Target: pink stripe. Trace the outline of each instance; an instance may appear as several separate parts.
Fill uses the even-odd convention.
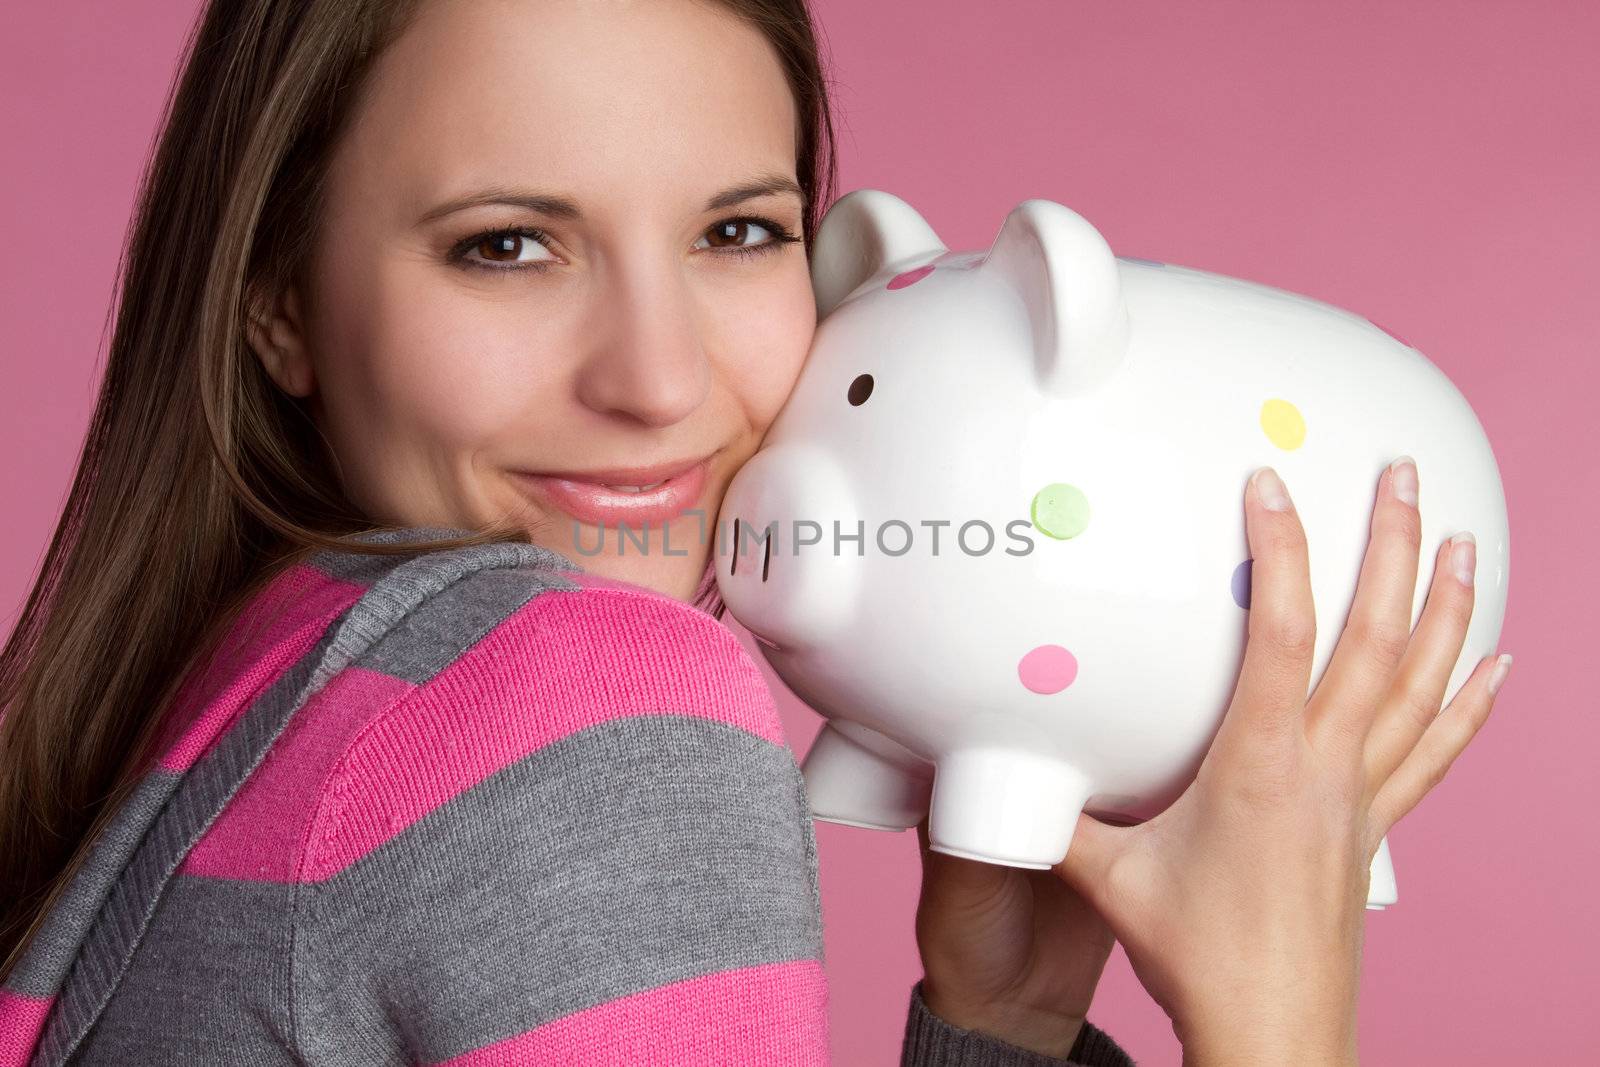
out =
[[[811,959],[728,970],[643,991],[569,1015],[528,1032],[444,1061],[447,1067],[494,1067],[526,1064],[611,1065],[634,1067],[677,1067],[706,1064],[821,1065],[829,1063],[826,980],[821,962]]]
[[[359,598],[364,587],[334,579],[303,563],[278,575],[237,620],[227,639],[226,649],[204,675],[196,674],[184,683],[157,743],[161,768],[182,773],[194,764],[264,690],[316,643],[335,616]]]
[[[179,874],[292,883],[296,878],[295,863],[332,770],[353,738],[371,721],[415,688],[410,682],[362,667],[349,667],[337,674],[294,715],[263,761],[184,860]]]
[[[336,792],[312,832],[318,851],[309,856],[301,877],[310,882],[331,877],[435,808],[500,769],[576,731],[615,719],[660,712],[726,722],[780,746],[785,744],[781,721],[761,672],[731,632],[702,611],[647,591],[590,589],[543,591],[357,739],[342,763]]]
[[[31,1057],[55,997],[38,998],[25,996],[0,988],[0,1067],[23,1067]]]

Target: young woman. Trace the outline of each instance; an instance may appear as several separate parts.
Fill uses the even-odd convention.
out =
[[[0,1064],[824,1063],[828,1055],[815,847],[802,784],[760,673],[723,626],[699,526],[786,400],[816,326],[805,244],[834,191],[826,82],[803,0],[507,3],[428,0],[237,0],[209,5],[197,29],[137,211],[103,391],[60,527],[0,665]],[[1435,783],[1485,718],[1506,666],[1487,661],[1437,716],[1472,605],[1470,537],[1440,545],[1422,622],[1408,625],[1420,554],[1416,468],[1400,461],[1381,479],[1360,589],[1336,657],[1307,701],[1313,625],[1303,532],[1280,481],[1264,467],[1244,493],[1254,573],[1248,652],[1230,710],[1194,786],[1156,820],[1118,829],[1083,818],[1069,856],[1054,872],[991,867],[927,850],[916,928],[926,976],[910,991],[905,1063],[1128,1063],[1084,1015],[1115,936],[1196,1063],[1352,1063],[1366,870],[1380,838]],[[620,516],[652,520],[690,551],[614,552]]]

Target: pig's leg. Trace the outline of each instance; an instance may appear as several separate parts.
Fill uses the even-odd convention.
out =
[[[916,825],[928,813],[932,768],[897,743],[879,733],[851,722],[826,723],[801,764],[812,815],[817,819],[865,828],[900,831]]]
[[[1386,835],[1381,841],[1371,865],[1370,872],[1369,894],[1366,905],[1368,909],[1379,910],[1397,902],[1397,888],[1391,856]]]
[[[975,749],[952,753],[937,762],[929,824],[930,848],[996,864],[1042,869],[1051,867],[1066,855],[1079,815],[1093,792],[1087,777],[1069,764],[1033,753],[990,749]]]

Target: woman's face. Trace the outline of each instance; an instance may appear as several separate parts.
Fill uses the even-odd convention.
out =
[[[688,600],[705,569],[716,510],[732,474],[756,449],[795,381],[815,329],[815,306],[802,242],[803,203],[796,186],[796,108],[779,62],[760,32],[713,4],[693,0],[431,3],[379,61],[330,165],[323,223],[303,286],[282,296],[271,330],[251,339],[280,387],[308,399],[351,499],[374,521],[473,528],[512,515],[534,539],[593,571]],[[644,485],[698,464],[653,492],[604,488]]]

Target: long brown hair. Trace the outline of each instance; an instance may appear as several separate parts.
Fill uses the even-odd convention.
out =
[[[342,494],[327,446],[301,403],[278,390],[246,345],[245,326],[260,294],[280,292],[302,269],[318,221],[325,166],[373,60],[412,21],[420,0],[211,0],[191,31],[119,263],[115,324],[101,388],[64,509],[23,610],[0,657],[0,979],[10,972],[43,916],[80,865],[88,845],[141,775],[161,714],[191,669],[210,658],[244,605],[275,575],[317,549],[349,549],[351,535],[377,529]],[[779,57],[797,103],[797,180],[806,194],[806,247],[835,192],[834,134],[823,64],[806,0],[716,0],[761,30]],[[503,523],[465,538],[398,545],[362,543],[363,552],[415,552],[529,537]],[[720,616],[709,568],[695,603]]]

